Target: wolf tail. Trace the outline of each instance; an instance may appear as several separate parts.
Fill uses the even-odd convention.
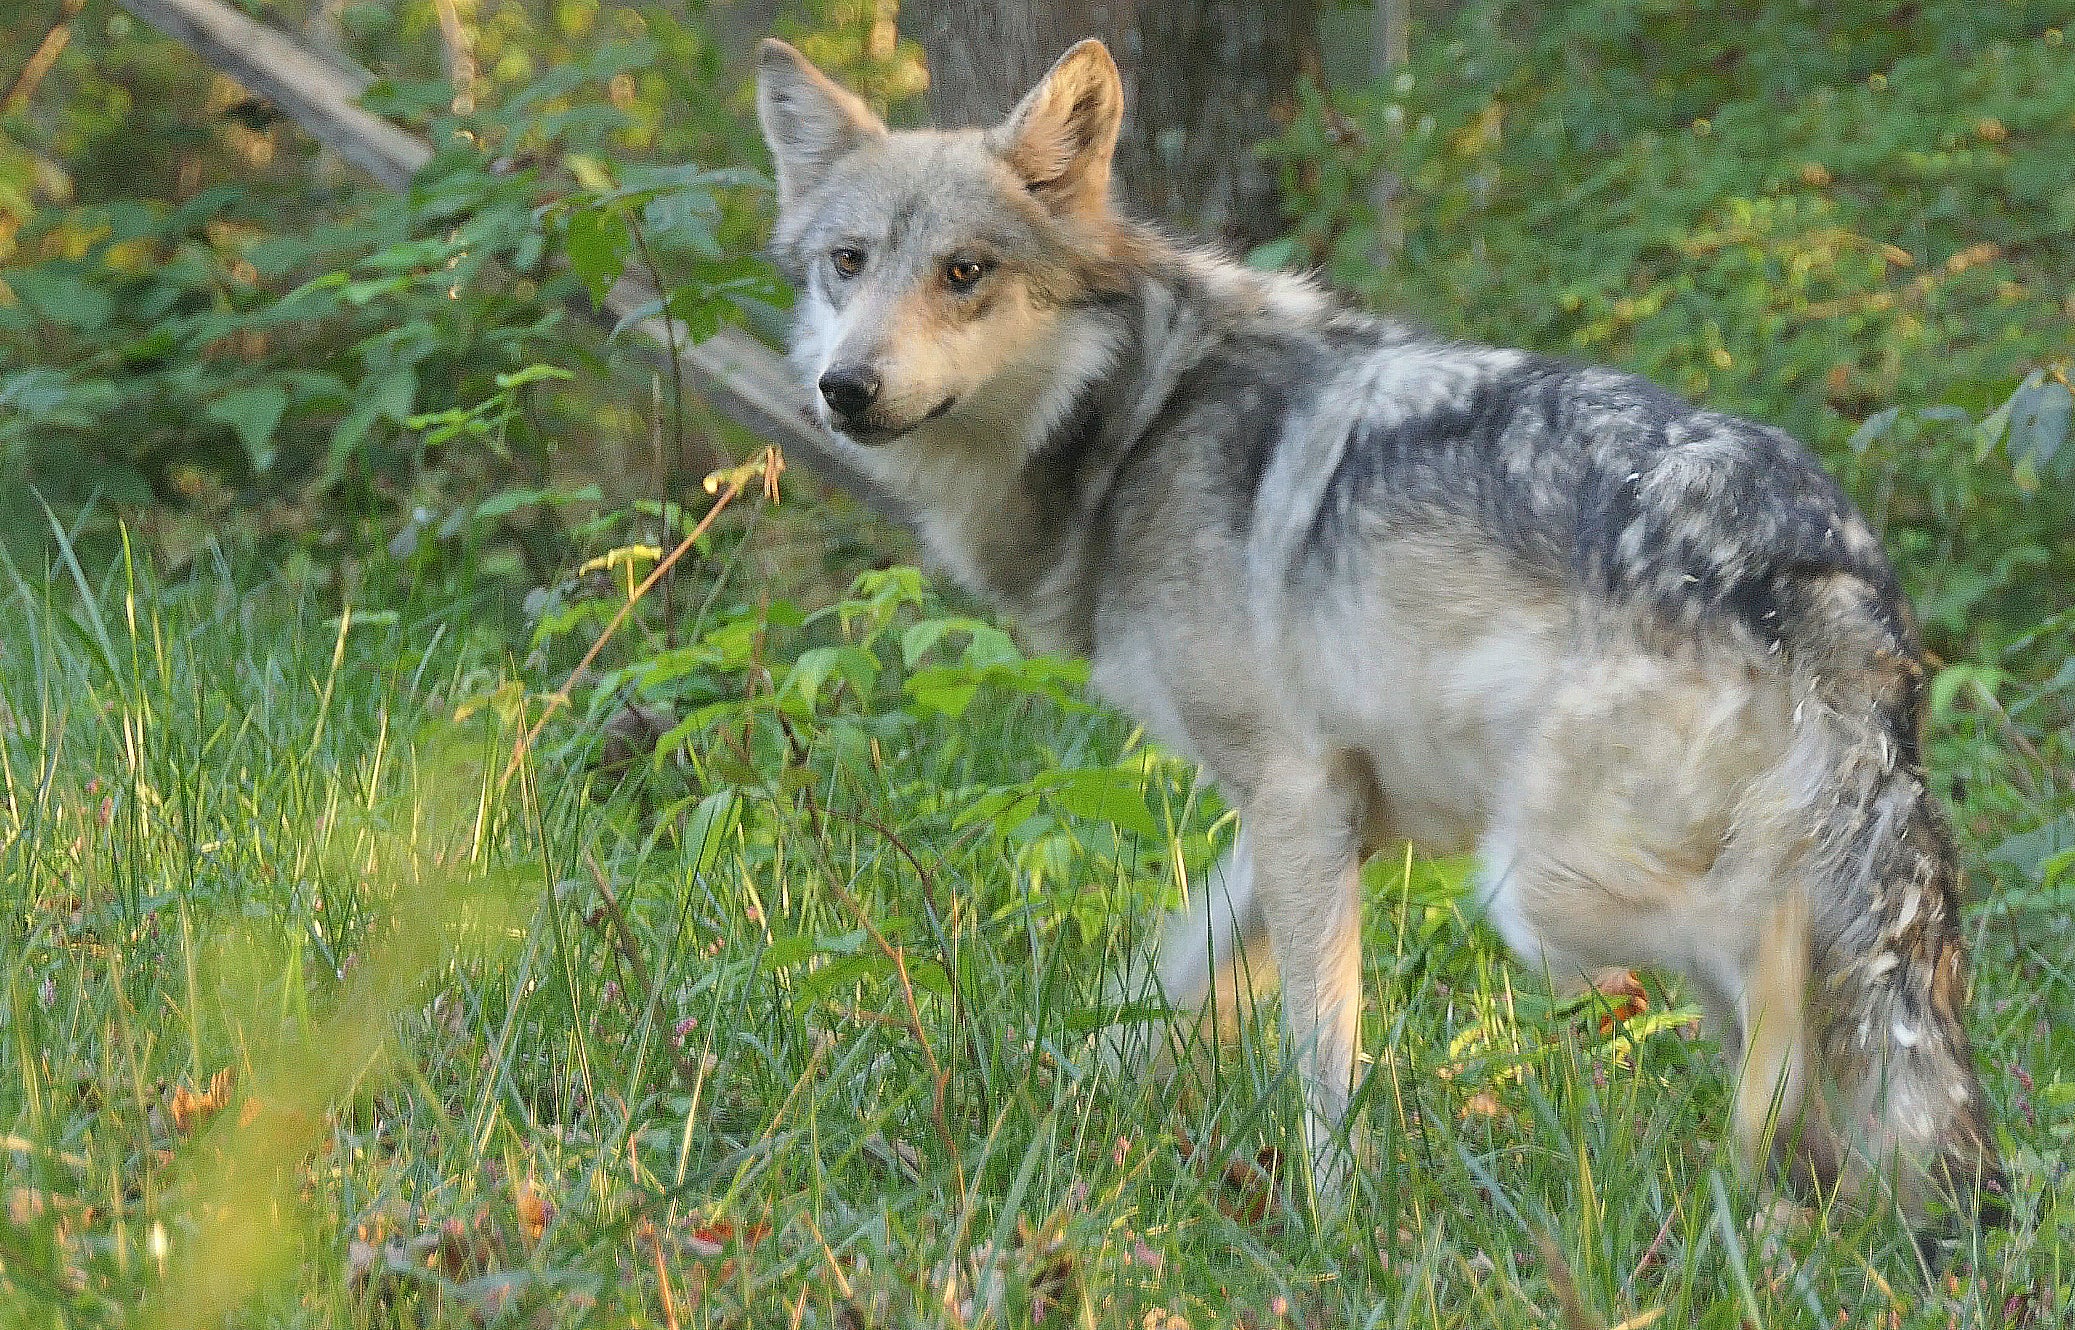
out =
[[[1793,655],[1798,700],[1794,763],[1800,804],[1814,813],[1808,863],[1808,1017],[1822,1097],[1803,1124],[1796,1164],[1814,1181],[1856,1191],[1890,1178],[1906,1215],[1920,1224],[1941,1196],[1985,1224],[2003,1222],[2008,1183],[1984,1115],[1986,1104],[1962,1018],[1969,976],[1960,928],[1960,870],[1954,840],[1925,781],[1920,749],[1924,670],[1897,598],[1857,577],[1836,574],[1804,585],[1796,616],[1805,630]]]

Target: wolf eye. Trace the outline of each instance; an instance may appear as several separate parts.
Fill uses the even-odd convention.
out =
[[[840,246],[831,251],[831,262],[838,275],[846,279],[854,277],[862,270],[865,256],[861,250],[851,246]]]
[[[957,259],[947,264],[944,273],[946,282],[955,289],[961,291],[968,290],[978,282],[988,270],[989,265],[981,261],[972,259]]]

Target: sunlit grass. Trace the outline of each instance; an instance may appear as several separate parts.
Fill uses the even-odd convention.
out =
[[[1137,739],[1108,714],[1005,696],[883,747],[804,727],[781,767],[701,753],[698,779],[642,765],[616,790],[555,746],[501,780],[521,715],[455,707],[509,676],[494,648],[437,622],[341,618],[279,591],[241,597],[220,574],[164,590],[123,566],[93,575],[63,566],[10,581],[0,664],[0,899],[6,903],[0,1031],[0,1319],[12,1323],[407,1325],[1257,1325],[1522,1326],[1559,1324],[1565,1291],[1601,1326],[2052,1324],[2069,1302],[2072,968],[2054,938],[2068,910],[2048,895],[1976,912],[1978,1035],[2016,1175],[2017,1225],[1927,1273],[1904,1232],[1881,1215],[1753,1223],[1764,1203],[1725,1147],[1726,1083],[1675,994],[1559,1004],[1460,910],[1461,866],[1408,858],[1372,864],[1360,1182],[1346,1213],[1321,1219],[1277,1189],[1297,1120],[1266,1012],[1172,1081],[1093,1070],[1102,990],[1146,928],[1127,905],[1167,897],[1231,831],[1179,763],[1144,763],[1155,841],[1089,814],[1059,820],[1086,853],[1068,862],[1040,835],[1018,853],[962,812],[1055,766],[1115,762]],[[2059,811],[1996,788],[1976,841]],[[1973,783],[1996,779],[1994,747],[1978,743]]]

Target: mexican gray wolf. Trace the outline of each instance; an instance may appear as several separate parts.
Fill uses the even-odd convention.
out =
[[[1233,853],[1134,980],[1187,1014],[1241,958],[1279,971],[1289,1063],[1304,1089],[1312,1177],[1330,1201],[1348,1185],[1344,1117],[1358,1060],[1361,861],[1386,845],[1478,854],[1481,905],[1519,958],[1565,984],[1613,967],[1666,967],[1688,978],[1740,1071],[1732,1116],[1742,1149],[1803,1185],[1862,1195],[1887,1186],[1918,1223],[1946,1200],[1993,1219],[2005,1186],[1961,1014],[1967,987],[1956,850],[1926,781],[1920,736],[1927,676],[1908,608],[1875,534],[1804,448],[1779,430],[1699,408],[1631,375],[1427,335],[1343,306],[1311,282],[1179,246],[1112,209],[1109,178],[1123,107],[1117,66],[1099,41],[1075,45],[999,126],[896,132],[787,45],[767,39],[759,52],[757,112],[776,165],[779,212],[772,250],[799,290],[792,360],[834,445],[907,504],[930,555],[1048,648],[1087,656],[1096,688],[1206,767],[1242,818]]]

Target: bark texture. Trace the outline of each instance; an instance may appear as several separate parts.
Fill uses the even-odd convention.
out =
[[[943,126],[997,123],[1073,42],[1090,35],[1103,39],[1118,61],[1125,84],[1127,111],[1115,166],[1119,192],[1130,210],[1189,234],[1220,237],[1242,248],[1263,242],[1285,231],[1274,173],[1255,155],[1254,146],[1277,131],[1294,108],[1297,79],[1317,73],[1316,9],[1313,0],[1278,0],[1256,5],[1232,0],[1064,0],[912,0],[900,9],[903,34],[920,42],[929,61],[931,116]]]

